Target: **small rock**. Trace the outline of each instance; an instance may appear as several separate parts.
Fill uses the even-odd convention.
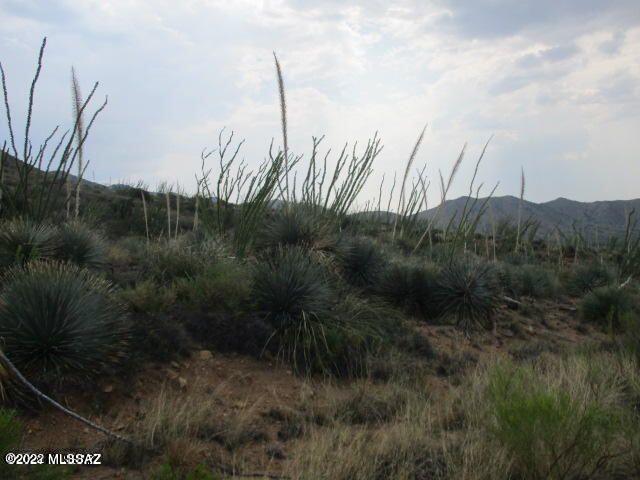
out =
[[[102,390],[105,393],[109,393],[113,392],[114,388],[113,385],[107,385],[103,387]]]
[[[183,377],[179,377],[178,379],[178,383],[181,389],[186,389],[188,381]]]
[[[213,355],[211,351],[207,350],[201,350],[198,355],[199,355],[199,358],[203,360],[209,360],[213,358]]]
[[[176,361],[172,361],[170,364],[173,368],[178,369],[180,368],[180,366]]]

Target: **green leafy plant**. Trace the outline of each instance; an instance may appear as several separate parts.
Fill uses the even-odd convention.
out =
[[[613,406],[604,404],[596,398],[579,398],[580,393],[563,390],[558,387],[541,382],[534,370],[529,367],[517,367],[499,365],[490,372],[487,393],[487,411],[490,416],[489,431],[499,443],[505,447],[514,460],[513,470],[515,475],[521,478],[587,478],[594,473],[602,470],[608,460],[613,457],[611,450],[615,437],[620,429],[622,418],[620,411]]]
[[[80,266],[94,268],[98,268],[104,265],[106,261],[106,247],[103,238],[85,225],[79,222],[70,222],[62,225],[58,232],[58,247],[56,251],[55,257],[60,260],[74,263]]]
[[[55,229],[45,224],[20,219],[2,223],[0,230],[0,267],[8,267],[12,265],[18,265],[23,266],[33,260],[50,258],[55,254],[57,245],[56,233]]]
[[[443,317],[452,317],[458,326],[467,331],[474,325],[480,325],[487,328],[498,305],[497,296],[498,290],[494,273],[490,265],[471,261],[460,262],[456,261],[443,269],[438,284],[438,290],[435,294]]]
[[[124,355],[127,342],[127,329],[123,307],[116,299],[109,283],[75,266],[60,264],[47,264],[36,262],[23,268],[11,268],[2,278],[3,287],[0,296],[0,335],[4,343],[3,348],[7,356],[33,380],[58,383],[67,379],[84,380],[93,377],[118,360]]]

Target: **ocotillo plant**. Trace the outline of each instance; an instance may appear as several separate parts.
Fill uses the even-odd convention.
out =
[[[9,139],[9,146],[3,148],[4,164],[14,161],[18,178],[17,183],[11,190],[5,190],[2,197],[3,205],[1,211],[3,216],[25,216],[38,220],[42,220],[59,211],[60,204],[66,205],[69,194],[63,193],[70,172],[76,162],[96,118],[106,106],[107,100],[94,112],[86,127],[80,132],[79,121],[99,86],[96,82],[86,99],[79,105],[71,134],[67,131],[55,140],[59,127],[55,127],[36,151],[34,151],[30,133],[36,86],[42,70],[42,62],[47,38],[44,38],[39,52],[36,71],[32,80],[28,99],[23,151],[18,151],[9,101],[6,73],[0,62],[0,78],[2,85]],[[51,141],[56,142],[52,153],[46,152]],[[12,159],[9,154],[9,147],[14,157]],[[44,169],[44,173],[37,172]]]

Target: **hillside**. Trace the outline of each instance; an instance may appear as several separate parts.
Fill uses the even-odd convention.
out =
[[[558,228],[564,232],[572,232],[573,225],[588,239],[594,239],[597,231],[598,238],[602,239],[612,236],[623,234],[628,213],[633,209],[640,212],[640,199],[587,202],[579,202],[562,197],[548,202],[536,203],[524,200],[522,206],[522,218],[534,220],[540,222],[539,236],[543,236],[554,232]],[[517,220],[519,199],[512,196],[493,197],[489,200],[487,214],[482,217],[478,227],[480,231],[486,231],[491,228],[492,215],[495,220],[506,218]],[[445,202],[437,224],[441,226],[448,224],[453,216],[461,216],[467,197],[460,197]],[[420,218],[432,218],[438,207],[419,213]],[[471,213],[471,217],[475,216],[484,199],[480,199]]]

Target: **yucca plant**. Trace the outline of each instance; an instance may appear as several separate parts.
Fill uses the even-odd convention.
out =
[[[0,268],[4,268],[15,265],[25,266],[29,261],[50,258],[55,254],[57,245],[56,230],[51,226],[26,220],[19,219],[2,223],[0,230]]]
[[[103,238],[85,225],[79,222],[70,222],[65,224],[60,228],[57,236],[58,240],[58,247],[55,254],[56,258],[62,261],[71,262],[79,266],[94,268],[98,268],[105,264],[106,260],[106,247]]]
[[[293,205],[288,208],[281,208],[265,226],[261,235],[260,244],[263,248],[273,248],[281,246],[297,246],[313,250],[321,251],[331,249],[334,244],[333,236],[327,218],[301,205]]]
[[[268,346],[277,349],[278,354],[288,361],[292,361],[297,368],[307,369],[319,357],[323,356],[327,349],[326,336],[327,329],[332,321],[331,311],[333,303],[332,293],[326,281],[324,271],[310,260],[307,254],[301,248],[281,248],[267,261],[257,265],[254,273],[253,286],[253,296],[257,312],[275,329],[274,337],[275,343]]]
[[[14,267],[6,272],[2,279],[3,288],[0,294],[0,336],[3,340],[3,351],[31,380],[55,384],[70,380],[86,380],[98,374],[123,356],[127,341],[127,331],[124,309],[115,299],[112,289],[109,283],[75,266],[65,264],[34,262],[23,268]]]
[[[380,278],[386,264],[386,260],[377,244],[365,237],[354,237],[356,238],[345,239],[338,245],[337,252],[337,258],[342,273],[345,279],[352,285],[363,287],[369,287],[374,285]]]
[[[451,317],[455,320],[456,324],[468,333],[472,326],[479,325],[485,328],[489,327],[498,304],[498,288],[494,272],[489,264],[475,261],[455,261],[443,269],[438,284],[438,290],[436,294],[442,317]]]

